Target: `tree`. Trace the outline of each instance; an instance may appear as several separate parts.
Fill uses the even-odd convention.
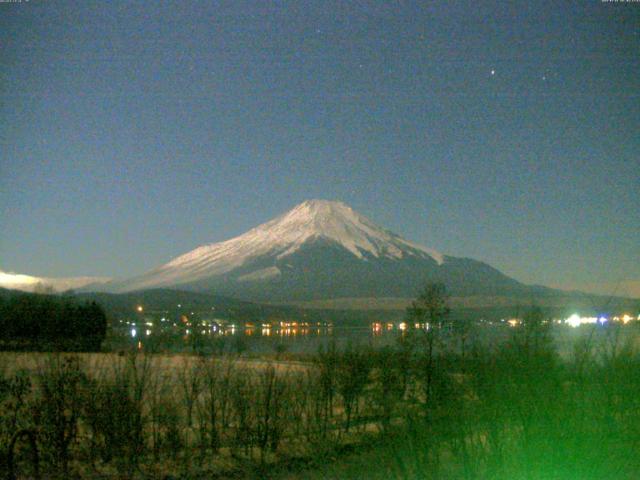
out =
[[[428,283],[407,310],[407,318],[409,322],[409,328],[413,327],[416,323],[423,324],[426,330],[441,329],[444,325],[446,319],[450,313],[448,302],[449,297],[446,291],[445,285],[441,283]]]
[[[371,352],[361,348],[355,348],[348,344],[346,350],[339,356],[336,371],[336,377],[337,389],[343,400],[343,405],[346,417],[345,430],[348,433],[351,423],[353,413],[358,413],[358,404],[367,384],[370,371],[372,366],[371,361],[372,356]]]
[[[60,297],[53,295],[45,295],[21,293],[12,296],[4,304],[0,311],[0,346],[4,343],[22,348],[54,348],[58,350],[99,350],[100,346],[106,335],[107,319],[103,309],[96,303],[79,304],[69,297]]]
[[[545,319],[543,312],[539,307],[535,306],[526,312],[523,318],[522,327],[521,343],[527,354],[532,353],[547,352],[553,349],[551,333],[551,322]]]
[[[51,295],[55,294],[56,292],[55,288],[52,285],[41,282],[37,282],[33,288],[33,292],[38,294],[42,294]]]
[[[428,283],[407,310],[407,341],[415,348],[421,348],[421,353],[419,357],[419,377],[421,377],[426,401],[425,406],[429,405],[433,396],[434,377],[436,368],[435,361],[435,349],[440,340],[443,328],[450,311],[448,304],[448,296],[445,285],[441,283]]]

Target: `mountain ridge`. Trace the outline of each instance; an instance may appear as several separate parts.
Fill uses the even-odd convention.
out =
[[[286,212],[240,235],[225,241],[202,245],[144,274],[122,281],[114,281],[103,286],[107,291],[121,292],[158,288],[174,288],[213,292],[251,301],[293,301],[348,297],[414,296],[425,282],[442,280],[455,295],[502,294],[519,294],[535,291],[540,294],[540,287],[529,287],[507,276],[485,263],[470,259],[450,256],[410,241],[380,226],[342,202],[315,199],[304,201]]]

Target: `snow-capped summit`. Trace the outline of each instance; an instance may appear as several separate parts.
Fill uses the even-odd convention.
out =
[[[439,253],[404,240],[398,236],[376,225],[365,217],[359,214],[342,202],[322,200],[308,200],[298,205],[288,212],[248,232],[240,238],[249,238],[262,237],[275,246],[287,248],[278,256],[281,258],[299,249],[301,245],[311,239],[322,238],[333,241],[347,249],[357,257],[362,259],[365,252],[377,257],[383,256],[400,259],[406,252],[406,247],[422,251],[430,255],[439,263],[443,263],[443,256]]]
[[[368,256],[400,259],[409,255],[427,257],[441,265],[445,258],[439,253],[405,240],[397,235],[378,226],[342,202],[322,200],[308,200],[270,221],[258,226],[239,236],[226,241],[203,245],[142,276],[126,282],[121,286],[127,290],[142,289],[191,283],[203,279],[228,273],[249,263],[254,259],[267,255],[275,261],[283,259],[297,251],[306,244],[315,241],[325,241],[342,247],[359,259],[364,259]],[[270,268],[244,273],[240,280],[260,279],[281,274],[274,264]]]
[[[350,297],[413,297],[425,281],[442,281],[455,293],[471,295],[519,290],[523,285],[481,262],[447,256],[409,241],[377,225],[342,202],[321,200],[308,200],[272,220],[260,225],[237,237],[221,242],[203,245],[141,276],[109,284],[105,289],[117,292],[164,287],[205,291],[251,300],[284,301],[304,299]]]

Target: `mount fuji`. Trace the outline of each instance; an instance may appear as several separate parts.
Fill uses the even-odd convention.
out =
[[[436,281],[444,282],[451,294],[459,296],[484,295],[518,295],[547,289],[525,285],[505,275],[487,264],[472,259],[449,256],[406,240],[379,226],[341,202],[321,200],[309,200],[298,205],[288,212],[230,240],[201,246],[172,260],[168,263],[137,277],[105,284],[101,289],[116,292],[164,288],[212,292],[255,301],[291,301],[357,297],[377,298],[388,297],[413,297],[425,282]]]

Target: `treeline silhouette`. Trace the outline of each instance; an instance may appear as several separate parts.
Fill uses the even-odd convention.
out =
[[[73,297],[63,296],[20,293],[0,298],[0,349],[9,350],[99,351],[106,334],[107,318],[101,306],[94,302],[79,303]]]

